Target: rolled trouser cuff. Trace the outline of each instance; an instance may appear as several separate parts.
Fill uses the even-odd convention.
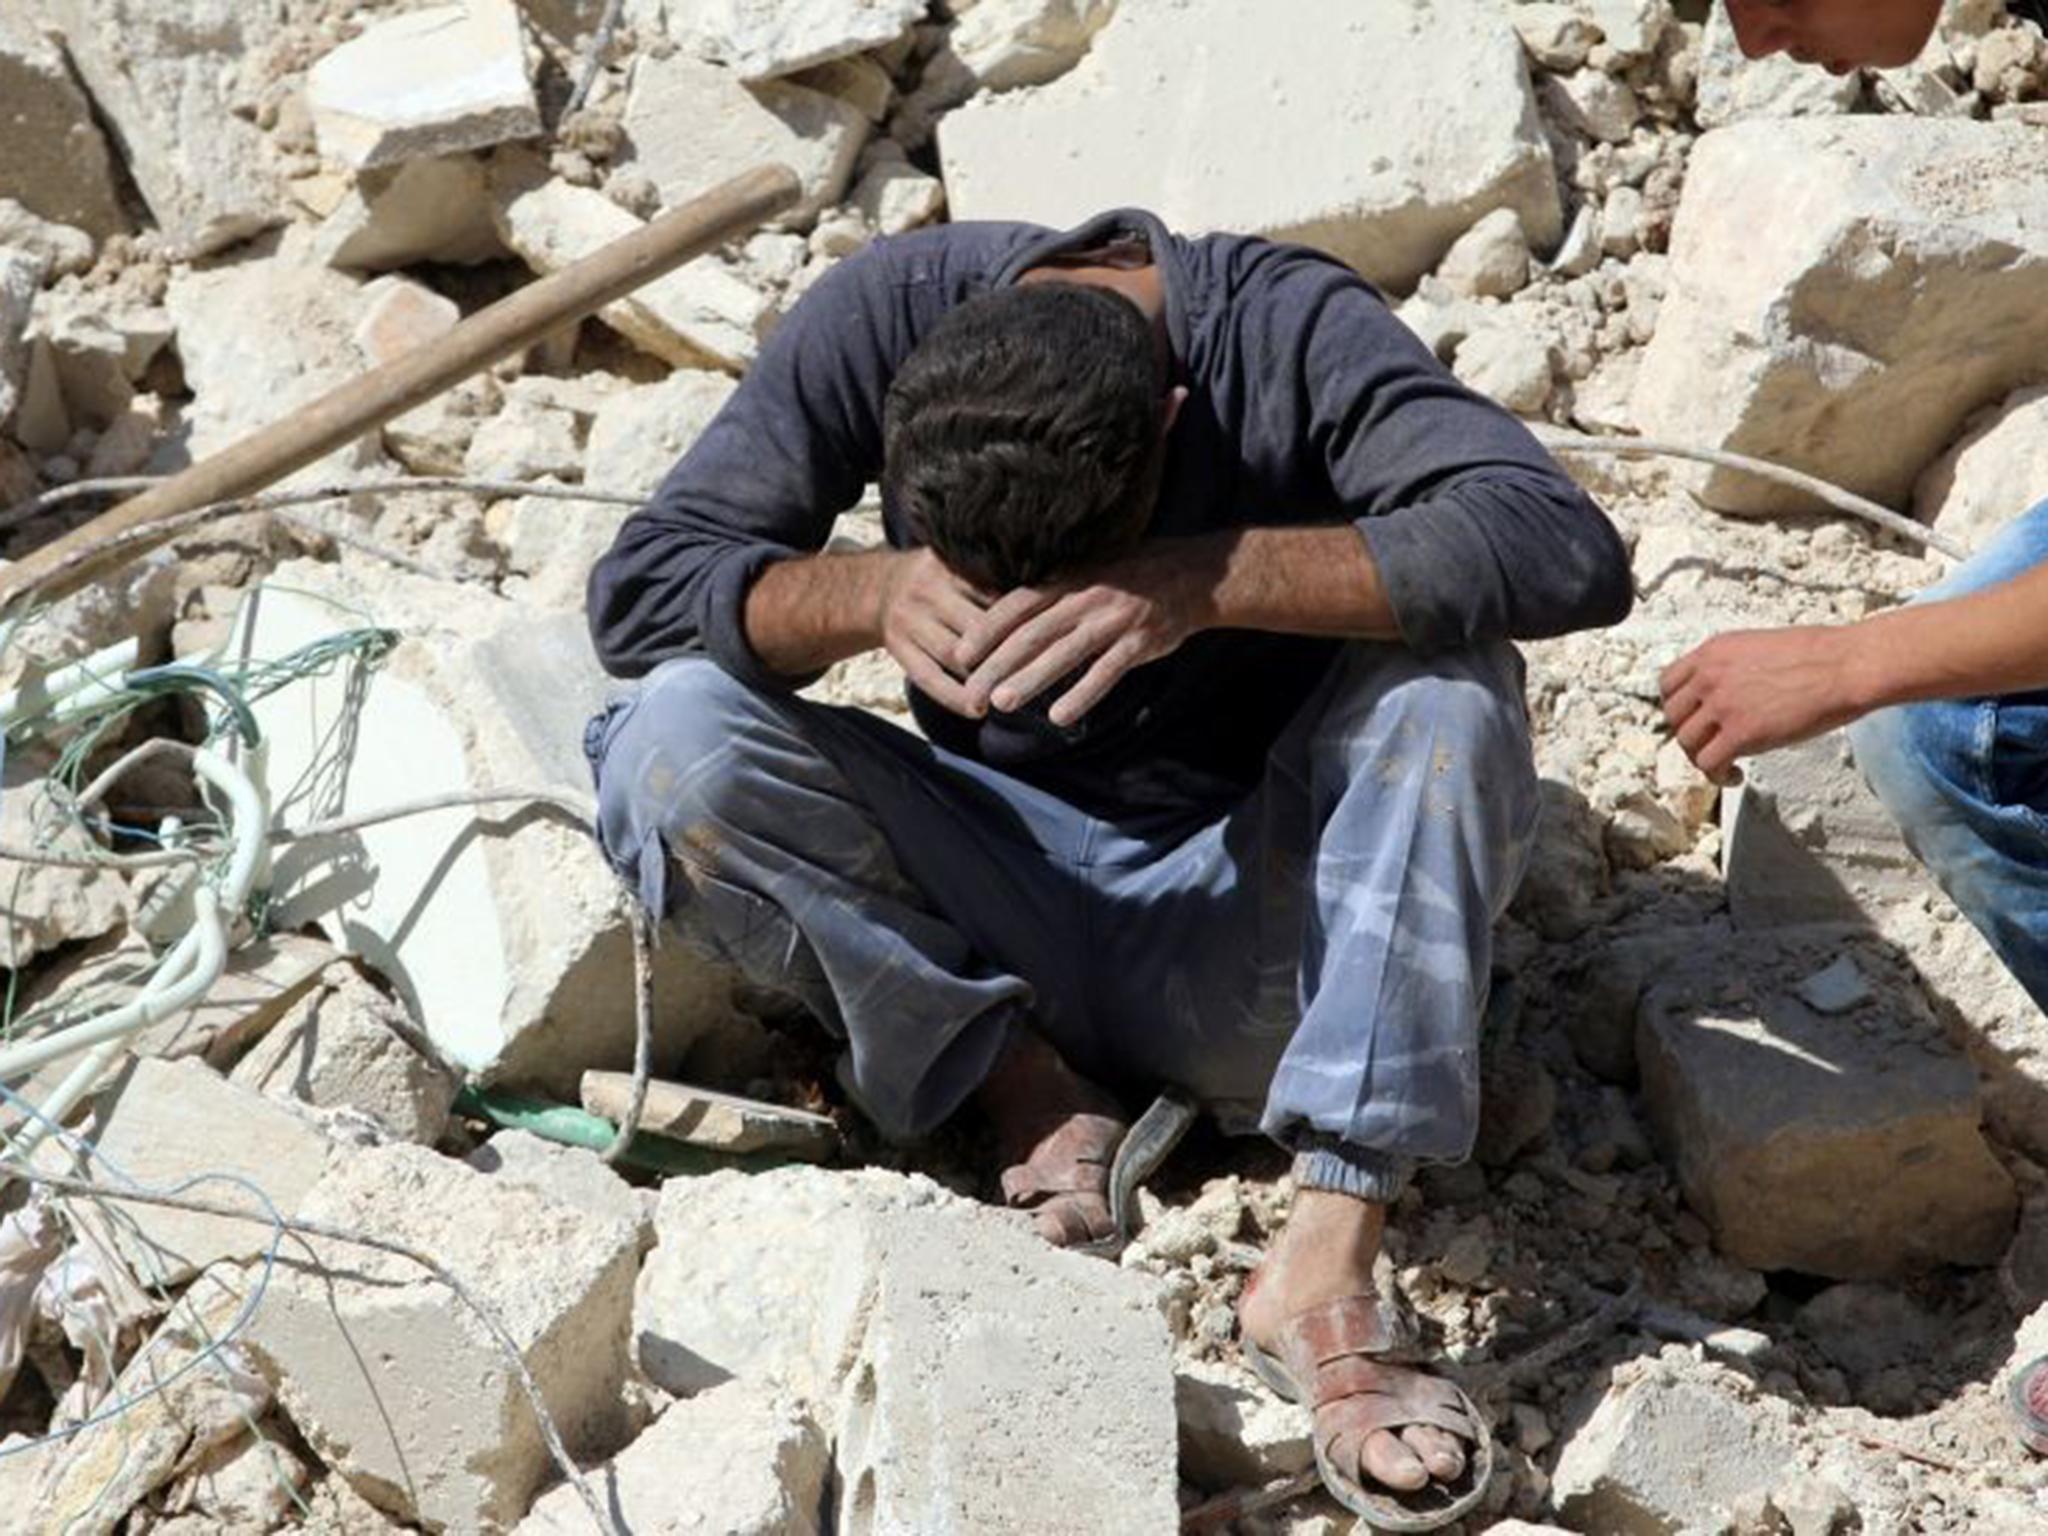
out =
[[[1305,1136],[1296,1145],[1292,1171],[1298,1188],[1332,1191],[1373,1203],[1392,1204],[1412,1181],[1416,1166],[1412,1159],[1342,1142],[1333,1137]]]

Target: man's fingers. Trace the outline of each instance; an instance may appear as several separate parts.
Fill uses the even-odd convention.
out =
[[[1127,637],[1113,645],[1099,657],[1078,682],[1056,700],[1049,713],[1053,724],[1064,727],[1074,724],[1105,697],[1129,670],[1138,663],[1142,655],[1142,646]]]
[[[1083,616],[1071,596],[1020,622],[965,678],[970,695],[987,706],[1001,688],[1018,685],[1022,674],[1053,646],[1076,633]],[[1015,708],[1031,696],[1026,694],[998,707]],[[1034,693],[1052,679],[1048,678],[1030,691]]]
[[[1667,692],[1664,696],[1663,710],[1668,723],[1674,730],[1683,726],[1703,704],[1703,693],[1697,689],[1688,687],[1676,692]]]
[[[1023,708],[1047,689],[1085,664],[1107,644],[1107,637],[1089,627],[1076,627],[1060,635],[996,685],[988,696],[993,708],[1007,712]]]
[[[1703,710],[1695,712],[1675,734],[1676,741],[1692,760],[1698,765],[1701,749],[1723,731],[1723,725],[1719,718],[1709,712]]]
[[[943,707],[956,714],[971,718],[972,713],[965,687],[915,643],[906,643],[890,649],[911,683]]]
[[[1055,591],[1025,588],[1004,594],[984,609],[978,608],[961,630],[961,638],[952,654],[955,668],[964,675],[973,673],[1001,647],[1014,638],[1019,627],[1055,605],[1061,594]]]
[[[1659,679],[1661,696],[1667,700],[1690,681],[1696,668],[1697,650],[1686,654],[1663,669]]]

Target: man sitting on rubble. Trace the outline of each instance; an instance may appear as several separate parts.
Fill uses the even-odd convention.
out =
[[[1479,1023],[1489,990],[1490,931],[1521,875],[1538,805],[1515,640],[1617,621],[1631,601],[1625,553],[1609,523],[1510,416],[1459,387],[1353,272],[1313,252],[1235,236],[1184,239],[1129,210],[1061,235],[1021,224],[960,224],[882,242],[837,267],[783,324],[735,395],[592,574],[589,605],[597,650],[611,672],[647,680],[591,725],[603,844],[649,905],[759,979],[793,992],[846,1043],[844,1086],[886,1135],[916,1138],[973,1101],[1004,1153],[1003,1192],[1059,1244],[1114,1242],[1106,1181],[1128,1128],[1124,1096],[1173,1087],[1220,1111],[1247,1110],[1297,1157],[1292,1216],[1239,1307],[1248,1358],[1312,1401],[1325,1480],[1361,1513],[1392,1490],[1446,1518],[1478,1495],[1485,1432],[1459,1391],[1422,1370],[1393,1363],[1371,1278],[1385,1211],[1419,1164],[1465,1159],[1476,1134]],[[902,664],[925,741],[872,715],[794,696],[833,663],[880,646]],[[832,521],[878,479],[889,549],[824,551]]]
[[[1695,764],[1718,782],[1732,782],[1737,760],[1849,724],[1857,763],[1902,827],[1907,842],[2041,1007],[2048,1010],[2048,502],[2022,514],[1987,548],[1911,605],[1850,624],[1734,633],[1715,638],[1673,664],[1662,679],[1666,716]],[[1752,57],[1782,50],[1837,68],[1896,65],[1916,57],[1940,14],[1940,0],[1797,0],[1788,6],[1728,0],[1738,38]]]

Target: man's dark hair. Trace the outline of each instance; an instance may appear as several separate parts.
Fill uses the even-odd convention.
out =
[[[1161,372],[1152,325],[1134,303],[1107,290],[1062,282],[1021,285],[977,297],[949,312],[901,366],[886,400],[884,491],[915,534],[956,573],[995,592],[1040,583],[1134,547],[1149,519],[1160,478]]]

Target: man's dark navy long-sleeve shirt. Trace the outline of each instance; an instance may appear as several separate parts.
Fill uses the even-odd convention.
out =
[[[1178,237],[1144,212],[1124,209],[1065,234],[1018,223],[957,223],[878,242],[831,271],[780,326],[731,400],[622,532],[590,577],[588,609],[598,656],[613,675],[636,677],[675,655],[702,650],[737,678],[770,690],[799,685],[768,670],[747,642],[742,613],[748,587],[770,562],[821,549],[835,519],[882,473],[884,397],[899,366],[947,310],[1063,252],[1093,250],[1127,234],[1146,240],[1161,276],[1176,377],[1189,394],[1168,441],[1164,480],[1149,534],[1176,537],[1250,526],[1356,523],[1368,543],[1405,643],[1424,653],[1488,640],[1538,638],[1620,620],[1632,601],[1627,556],[1611,524],[1512,416],[1460,386],[1353,272],[1319,253],[1245,236]],[[966,721],[913,690],[911,707],[930,738],[1108,817],[1221,805],[1256,783],[1267,749],[1325,672],[1341,641],[1215,630],[1130,675],[1078,726],[1061,731],[1038,708]],[[886,536],[898,548],[914,543],[896,508],[884,505]]]

